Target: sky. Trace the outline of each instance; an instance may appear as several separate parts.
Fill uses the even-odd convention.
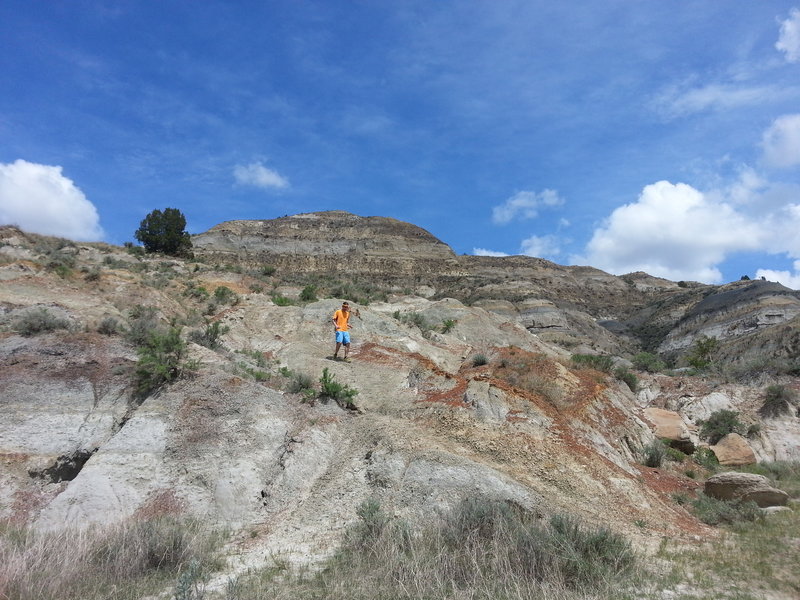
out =
[[[312,211],[343,210],[363,216],[393,217],[425,228],[460,254],[537,256],[565,265],[589,265],[618,275],[641,270],[667,279],[721,283],[760,276],[800,290],[800,2],[737,0],[619,0],[554,2],[550,0],[280,0],[272,1],[2,0],[0,18],[0,223],[81,241],[131,242],[142,219],[154,209],[177,208],[186,216],[189,233],[200,233],[228,219],[266,219]]]

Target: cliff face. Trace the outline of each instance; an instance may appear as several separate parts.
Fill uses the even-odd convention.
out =
[[[795,348],[796,326],[782,327],[800,315],[800,293],[775,283],[756,281],[737,282],[721,286],[673,282],[639,272],[617,277],[591,267],[558,265],[543,259],[522,256],[504,257],[456,256],[448,246],[417,226],[385,217],[360,217],[340,210],[291,216],[270,220],[226,222],[192,238],[197,255],[206,259],[252,265],[270,265],[286,273],[325,278],[333,274],[366,280],[391,292],[412,291],[431,298],[449,297],[515,317],[530,331],[554,343],[617,354],[646,350],[680,357],[701,336],[717,337],[721,343],[721,357],[740,362],[754,361],[765,348],[772,348],[787,360],[800,359],[800,348]],[[739,342],[757,334],[759,346]]]
[[[332,211],[323,213],[310,213],[269,220],[241,221],[229,221],[216,226],[204,233],[193,237],[195,252],[198,256],[254,264],[266,264],[297,273],[318,273],[341,272],[378,276],[396,280],[411,279],[418,276],[435,274],[439,270],[458,272],[458,265],[455,255],[449,247],[421,228],[394,219],[381,217],[362,217],[341,211]]]

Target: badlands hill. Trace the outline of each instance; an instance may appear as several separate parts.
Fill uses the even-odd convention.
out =
[[[329,556],[365,499],[376,498],[392,516],[413,523],[446,511],[466,497],[497,498],[538,514],[570,513],[594,523],[604,523],[647,549],[665,538],[688,541],[715,537],[714,532],[673,499],[676,492],[692,495],[703,485],[681,467],[651,468],[642,465],[642,450],[661,436],[689,453],[704,444],[697,423],[721,409],[736,410],[747,430],[728,441],[737,451],[714,450],[728,462],[800,460],[800,419],[793,404],[785,412],[763,416],[766,385],[798,390],[800,294],[771,282],[735,282],[724,286],[675,283],[639,273],[618,277],[587,267],[566,267],[530,257],[460,257],[432,235],[410,224],[340,212],[288,216],[270,221],[230,221],[194,237],[195,259],[183,260],[98,243],[76,243],[0,227],[0,519],[51,530],[67,525],[110,523],[151,514],[198,515],[236,531],[230,548],[230,573],[263,565],[276,557],[294,564],[308,564]],[[577,353],[611,356],[623,374],[633,374],[632,357],[643,350],[662,354],[676,368],[684,365],[694,343],[705,334],[721,342],[705,375],[635,372],[636,377],[615,376],[570,359]],[[144,391],[137,382],[143,332],[165,332],[177,326],[188,345],[173,382]],[[352,364],[330,361],[333,311],[347,298],[355,306]],[[319,379],[325,373],[357,392],[351,405],[320,396]],[[348,277],[329,275],[347,257]]]

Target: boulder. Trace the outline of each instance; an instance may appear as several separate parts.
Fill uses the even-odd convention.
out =
[[[687,426],[680,414],[674,411],[651,407],[644,410],[647,419],[652,423],[655,436],[663,440],[668,441],[669,445],[682,451],[688,454],[694,453],[695,445],[692,440]]]
[[[736,433],[730,433],[722,438],[717,444],[709,447],[716,456],[720,464],[724,466],[737,466],[751,464],[755,464],[757,460],[753,450],[750,446],[745,438]]]
[[[712,476],[705,482],[704,493],[711,497],[724,500],[740,499],[744,501],[753,501],[761,508],[772,506],[785,506],[788,501],[788,494],[771,486],[769,479],[764,476],[755,474],[734,472],[724,472]]]

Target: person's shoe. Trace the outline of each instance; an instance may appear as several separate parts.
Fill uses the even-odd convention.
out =
[[[343,361],[348,363],[352,362],[350,358],[349,357],[345,357],[343,360]]]

